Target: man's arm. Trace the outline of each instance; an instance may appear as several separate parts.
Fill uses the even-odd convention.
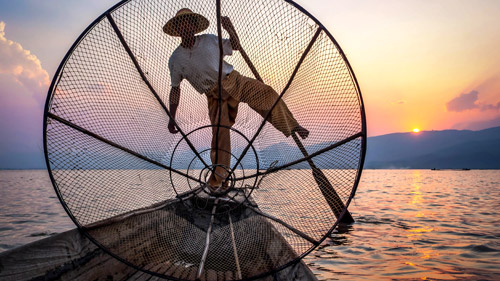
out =
[[[180,87],[172,87],[170,93],[169,104],[169,108],[172,119],[169,120],[168,128],[170,132],[170,133],[174,134],[178,132],[177,128],[175,126],[175,117],[177,109],[180,99]]]
[[[230,20],[228,16],[224,16],[222,17],[221,18],[221,24],[224,29],[226,29],[230,36],[230,40],[233,50],[238,50],[248,65],[255,77],[255,78],[261,82],[263,82],[263,81],[250,59],[241,45],[238,37],[234,27]]]
[[[222,16],[221,19],[221,24],[224,29],[228,32],[230,37],[229,39],[231,43],[231,46],[233,50],[240,50],[240,41],[238,36],[232,23],[229,18],[230,17],[224,16]]]

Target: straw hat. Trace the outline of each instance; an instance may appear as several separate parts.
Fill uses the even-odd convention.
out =
[[[178,33],[177,27],[179,20],[185,18],[191,18],[197,25],[195,30],[195,34],[203,31],[208,28],[209,24],[208,19],[201,15],[193,12],[187,8],[182,8],[177,12],[175,16],[166,23],[163,28],[163,31],[169,35],[174,36],[180,36],[179,31]]]

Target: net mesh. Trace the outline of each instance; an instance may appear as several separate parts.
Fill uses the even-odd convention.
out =
[[[121,2],[100,17],[80,36],[63,61],[54,79],[47,101],[45,125],[46,157],[54,186],[64,207],[77,225],[99,246],[128,264],[158,276],[184,280],[223,280],[246,279],[273,273],[296,262],[316,247],[340,220],[355,192],[364,158],[366,131],[361,95],[350,67],[338,45],[323,26],[292,1],[269,0],[173,1],[147,0],[132,0]],[[180,36],[167,35],[162,28],[182,8],[187,8],[207,19],[209,25],[182,49]],[[204,25],[202,19],[188,15],[185,22],[172,25],[173,30],[187,38],[188,30]],[[187,57],[200,48],[204,57],[190,62],[173,63],[174,51],[181,48]],[[239,39],[239,48],[225,25],[218,36],[218,25],[224,25],[218,14],[229,18]],[[168,124],[173,114],[171,102],[177,104],[173,86],[181,90],[173,126],[178,133],[171,133]],[[218,174],[223,183],[222,193],[213,191],[207,183],[217,178]],[[309,134],[302,135],[299,126],[308,130]],[[220,59],[221,50],[228,55]],[[180,86],[174,85],[181,77]]]

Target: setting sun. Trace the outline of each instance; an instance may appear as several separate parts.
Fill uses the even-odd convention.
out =
[[[420,129],[416,128],[414,128],[413,131],[415,133],[419,133],[420,131]]]

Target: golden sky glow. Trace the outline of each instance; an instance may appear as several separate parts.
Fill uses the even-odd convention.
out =
[[[328,28],[344,50],[358,78],[366,106],[369,135],[377,135],[394,132],[406,132],[414,123],[428,130],[438,130],[454,128],[461,129],[467,128],[472,123],[497,119],[488,127],[500,126],[500,113],[498,108],[485,110],[488,105],[496,106],[500,99],[500,53],[497,48],[500,44],[500,1],[493,0],[465,1],[461,0],[413,1],[386,0],[382,1],[330,1],[310,0],[300,2]],[[462,94],[469,93],[474,90],[479,92],[475,108],[458,112],[447,110],[446,103]]]
[[[377,1],[355,0],[348,1],[332,0],[296,0],[328,29],[338,42],[349,60],[361,87],[367,115],[369,136],[398,132],[407,132],[416,126],[425,130],[462,129],[481,129],[500,125],[500,53],[498,49],[500,41],[500,0],[435,0],[431,1],[411,0],[389,0]],[[51,78],[67,50],[88,24],[114,4],[117,0],[103,0],[71,1],[55,0],[47,1],[25,0],[12,1],[0,0],[0,21],[5,23],[5,39],[19,43],[22,48],[38,58],[43,68]],[[39,93],[44,99],[46,91]]]

